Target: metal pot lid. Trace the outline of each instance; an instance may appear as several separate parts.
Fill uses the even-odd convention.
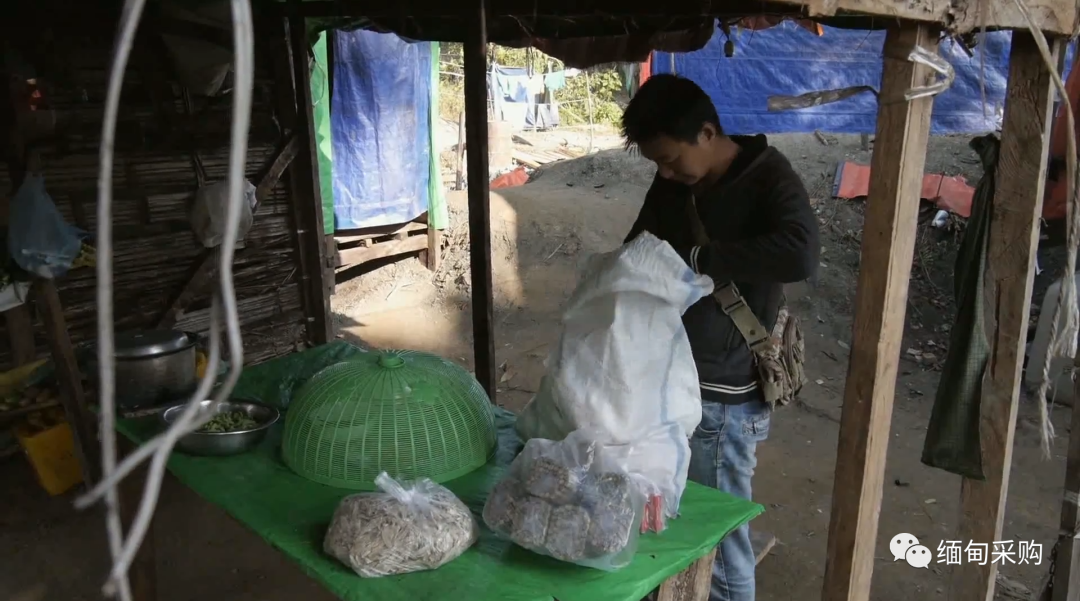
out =
[[[174,352],[190,346],[190,340],[185,333],[172,330],[146,330],[117,333],[115,343],[115,357],[124,359],[145,358]]]

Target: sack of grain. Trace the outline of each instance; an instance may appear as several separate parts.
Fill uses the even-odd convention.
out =
[[[324,551],[351,568],[362,577],[376,577],[435,569],[455,559],[476,542],[479,532],[478,526],[467,506],[450,491],[426,478],[410,484],[399,484],[384,472],[377,477],[376,483],[382,492],[357,494],[344,498],[335,511],[324,541]]]
[[[625,453],[598,443],[595,432],[577,430],[561,441],[531,439],[513,462],[504,478],[491,490],[484,508],[483,518],[488,527],[526,549],[575,564],[607,571],[614,571],[629,564],[636,550],[646,497],[636,478],[627,473]]]

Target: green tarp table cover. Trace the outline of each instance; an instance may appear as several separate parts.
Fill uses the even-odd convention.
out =
[[[685,569],[735,528],[763,512],[762,506],[689,482],[682,499],[679,519],[670,520],[664,533],[642,535],[634,562],[618,572],[607,573],[560,562],[532,553],[499,538],[483,526],[480,541],[460,557],[437,570],[365,580],[322,552],[322,540],[335,506],[350,492],[310,482],[291,472],[280,459],[281,424],[277,425],[259,448],[245,454],[228,457],[195,457],[174,453],[168,464],[170,472],[199,495],[220,507],[300,565],[303,570],[346,601],[414,601],[430,599],[521,601],[638,601],[667,578]],[[365,350],[338,342],[245,369],[234,395],[286,408],[293,389],[323,367]],[[446,484],[479,516],[487,494],[522,446],[513,428],[514,414],[498,408],[499,450],[488,466]],[[146,440],[160,428],[155,418],[120,420],[117,430],[134,441]]]

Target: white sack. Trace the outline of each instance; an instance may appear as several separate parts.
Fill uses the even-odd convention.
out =
[[[547,372],[537,393],[517,419],[517,430],[524,439],[541,438],[560,440],[574,430],[591,427],[610,436],[609,445],[632,444],[629,470],[655,484],[663,492],[665,513],[674,517],[685,485],[690,455],[688,439],[701,420],[701,401],[698,375],[680,316],[693,304],[713,291],[712,279],[694,274],[669,244],[646,232],[620,249],[590,257],[564,313],[562,335],[546,361]]]

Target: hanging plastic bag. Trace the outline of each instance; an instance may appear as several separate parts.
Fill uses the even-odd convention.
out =
[[[28,272],[46,279],[54,279],[65,275],[74,261],[80,254],[84,232],[66,222],[45,189],[43,178],[36,174],[28,174],[11,202],[8,236],[8,249],[11,257],[19,267]]]
[[[426,478],[411,484],[400,484],[383,472],[375,480],[381,492],[354,495],[344,498],[335,511],[324,541],[324,551],[351,568],[360,576],[370,578],[435,569],[457,558],[477,541],[479,528],[468,507],[450,491]]]
[[[206,248],[214,248],[221,244],[224,232],[229,199],[227,182],[221,181],[201,188],[197,191],[191,217],[192,228],[197,237]],[[243,247],[243,240],[253,224],[253,212],[256,201],[256,187],[245,179],[244,186],[245,201],[241,209],[241,214],[237,234],[238,247]]]
[[[492,490],[485,504],[483,518],[488,527],[526,549],[564,561],[606,571],[613,571],[629,565],[636,551],[646,498],[623,465],[626,457],[600,443],[595,432],[580,430],[559,441],[531,439],[512,463],[506,476]]]
[[[647,232],[619,249],[590,258],[563,315],[563,332],[546,363],[547,371],[536,394],[517,419],[517,430],[524,439],[537,438],[559,440],[579,428],[591,428],[603,434],[607,446],[627,445],[630,449],[628,471],[652,482],[662,498],[664,516],[676,517],[689,470],[690,448],[687,440],[701,420],[701,398],[697,371],[681,316],[691,305],[712,292],[712,279],[694,274],[671,246]]]
[[[19,306],[25,302],[31,286],[30,282],[23,282],[10,282],[0,289],[0,313]]]

